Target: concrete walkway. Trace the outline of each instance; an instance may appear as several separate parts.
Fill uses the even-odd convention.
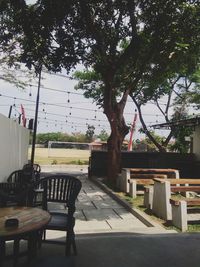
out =
[[[185,267],[189,266],[196,267],[200,267],[200,234],[188,234],[172,233],[158,226],[148,227],[135,216],[126,210],[92,182],[87,179],[87,169],[81,168],[74,168],[64,169],[58,166],[52,166],[54,167],[41,169],[46,175],[60,172],[71,173],[77,176],[82,182],[83,186],[77,202],[76,223],[76,240],[78,252],[77,256],[64,257],[64,246],[44,243],[39,251],[35,261],[28,266],[33,267],[68,267],[86,267],[90,266],[101,267],[161,267]],[[58,235],[53,231],[49,231],[49,237],[63,239],[65,234],[60,231]],[[11,262],[6,262],[3,267],[9,267],[13,266]],[[18,267],[26,267],[27,263],[23,264],[24,258]]]
[[[45,176],[50,174],[61,173],[69,173],[74,175],[81,180],[82,184],[82,188],[79,194],[78,199],[76,205],[76,215],[75,213],[76,221],[75,230],[76,234],[96,233],[108,233],[121,232],[125,233],[129,232],[136,233],[160,233],[175,232],[173,231],[168,231],[159,225],[154,224],[154,227],[149,227],[140,220],[117,202],[110,196],[101,189],[90,180],[88,178],[87,171],[87,167],[77,166],[60,166],[54,165],[52,166],[42,167],[42,171]],[[58,232],[57,237],[61,238],[63,232]]]

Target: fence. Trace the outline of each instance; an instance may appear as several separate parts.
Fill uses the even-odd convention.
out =
[[[132,152],[122,151],[122,157],[121,168],[171,168],[180,170],[180,177],[185,178],[189,177],[190,178],[200,178],[200,160],[199,162],[194,154],[190,154],[170,153],[148,152]],[[106,175],[107,169],[107,151],[91,151],[91,154],[89,170],[91,175]]]
[[[0,114],[0,182],[4,181],[12,171],[22,168],[25,163],[27,163],[28,159],[28,152],[29,134],[29,130],[21,126],[16,122]]]

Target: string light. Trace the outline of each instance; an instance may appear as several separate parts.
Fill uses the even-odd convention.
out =
[[[69,115],[71,115],[72,106],[71,108],[70,106],[70,110]]]
[[[33,96],[32,95],[32,85],[30,83],[29,88],[29,97]]]
[[[70,103],[70,99],[69,96],[70,92],[66,92],[68,93],[68,98],[67,102]]]
[[[14,100],[13,107],[16,107],[15,101],[16,99],[14,96]]]

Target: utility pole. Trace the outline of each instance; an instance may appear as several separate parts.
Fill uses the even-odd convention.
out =
[[[38,88],[36,101],[35,116],[34,123],[33,136],[32,143],[31,160],[31,165],[35,164],[34,163],[35,150],[36,136],[37,130],[38,114],[39,104],[40,94],[41,80],[42,66],[39,71],[38,84]]]

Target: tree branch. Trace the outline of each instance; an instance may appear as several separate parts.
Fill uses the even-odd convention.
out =
[[[156,141],[156,140],[151,134],[149,130],[148,130],[143,118],[141,109],[141,105],[139,105],[134,97],[132,97],[132,99],[136,106],[137,107],[140,120],[141,123],[143,128],[144,132],[146,135],[153,143],[158,149],[161,152],[166,152],[166,149]]]

